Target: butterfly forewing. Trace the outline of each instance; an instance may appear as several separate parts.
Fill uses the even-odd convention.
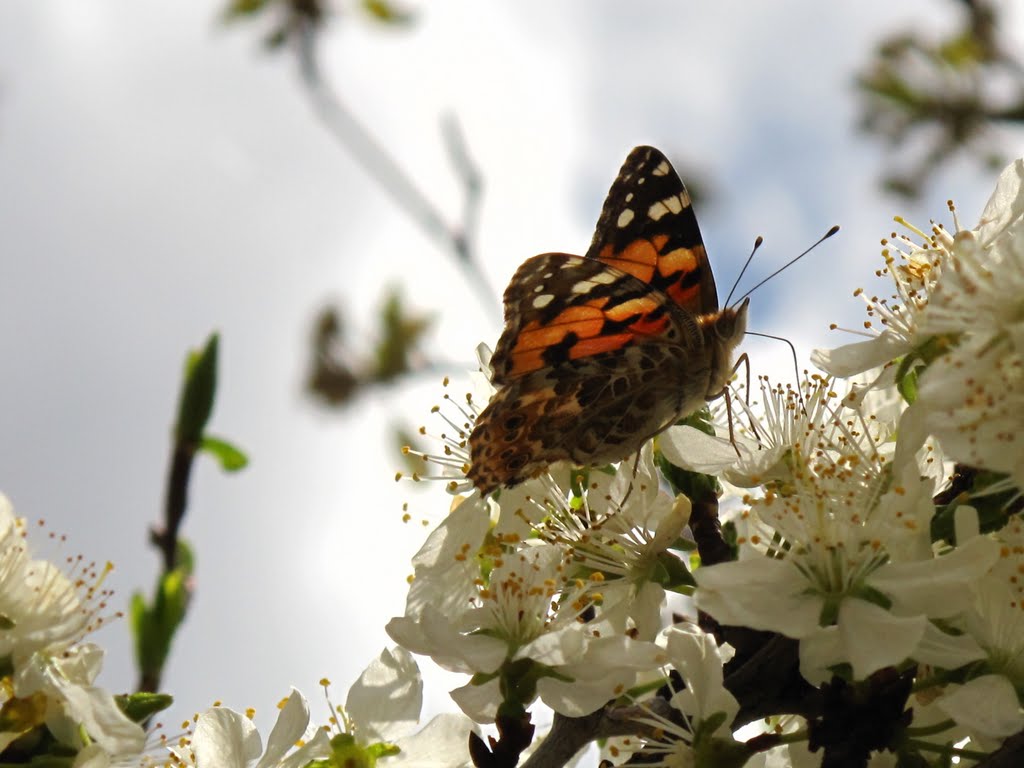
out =
[[[548,253],[528,259],[517,271],[504,295],[506,326],[492,357],[492,383],[499,385],[537,370],[567,365],[586,357],[614,351],[638,341],[659,337],[666,343],[680,342],[680,334],[667,297],[634,277],[600,261],[561,253]]]
[[[688,192],[666,157],[654,147],[639,146],[629,154],[610,190],[603,207],[587,257],[599,260],[631,274],[670,297],[676,304],[698,315],[717,311],[718,301],[714,279]]]

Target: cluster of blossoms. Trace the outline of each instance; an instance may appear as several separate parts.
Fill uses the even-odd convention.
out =
[[[814,354],[820,370],[795,387],[762,383],[757,393],[733,392],[731,409],[715,407],[696,423],[672,427],[616,468],[581,469],[557,464],[539,477],[483,498],[465,482],[466,442],[476,411],[475,399],[448,403],[442,455],[421,455],[447,482],[455,503],[416,557],[405,615],[391,620],[387,631],[399,645],[467,678],[451,695],[463,712],[478,723],[496,723],[499,735],[470,749],[477,766],[517,749],[543,764],[596,739],[611,761],[670,766],[763,764],[916,765],[980,764],[1009,737],[1024,731],[1024,581],[1024,525],[1020,520],[1024,471],[1024,160],[1006,169],[975,230],[934,228],[885,241],[883,274],[895,285],[892,299],[871,298],[867,310],[884,328],[868,341]],[[555,712],[549,736],[535,739],[531,717],[538,701]]]
[[[423,685],[415,660],[403,649],[386,650],[369,665],[349,691],[345,705],[333,707],[327,726],[312,725],[307,701],[297,690],[279,704],[280,713],[264,748],[249,711],[245,715],[224,707],[214,707],[184,725],[185,733],[171,739],[157,728],[148,733],[141,724],[170,703],[169,696],[150,694],[116,696],[93,684],[102,667],[103,649],[84,639],[112,616],[104,612],[110,595],[101,585],[111,566],[97,567],[78,558],[68,558],[69,574],[48,560],[32,558],[26,521],[16,517],[7,498],[0,496],[0,750],[4,765],[29,764],[74,768],[106,768],[110,765],[175,768],[280,768],[370,766],[386,756],[393,765],[407,764],[411,756],[432,755],[431,765],[440,768],[467,764],[466,735],[475,726],[463,716],[441,714],[419,729]]]

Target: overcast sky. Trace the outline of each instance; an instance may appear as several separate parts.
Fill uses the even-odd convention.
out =
[[[430,344],[437,357],[470,365],[477,342],[495,343],[500,327],[459,271],[392,203],[314,117],[289,57],[262,51],[260,25],[219,26],[217,4],[139,0],[11,0],[0,5],[0,348],[0,486],[21,514],[69,535],[69,551],[118,565],[110,582],[123,606],[135,588],[151,589],[159,561],[145,545],[147,528],[160,514],[171,424],[185,351],[216,328],[221,334],[221,386],[211,429],[247,449],[252,467],[233,477],[200,460],[185,531],[198,556],[198,591],[168,667],[165,687],[178,698],[171,723],[219,699],[236,708],[254,706],[266,717],[292,684],[315,696],[319,677],[333,678],[339,700],[356,673],[388,642],[382,626],[403,609],[408,563],[425,530],[401,522],[401,503],[409,500],[417,517],[442,518],[448,497],[393,482],[401,461],[389,439],[393,425],[423,423],[441,391],[440,374],[366,397],[344,412],[329,412],[302,394],[311,322],[328,301],[344,305],[353,332],[366,334],[385,285],[400,285],[409,304],[439,317]],[[830,322],[859,325],[864,311],[851,294],[880,264],[878,243],[897,212],[924,226],[955,197],[965,223],[973,224],[996,177],[960,163],[937,175],[921,203],[910,205],[880,195],[876,181],[893,156],[857,134],[853,79],[881,35],[911,28],[939,33],[959,5],[942,0],[748,3],[433,0],[416,4],[418,22],[408,30],[385,29],[353,14],[339,20],[324,42],[325,69],[345,101],[453,221],[462,201],[438,132],[442,113],[457,114],[486,185],[477,248],[497,291],[524,258],[543,251],[584,252],[607,188],[631,146],[652,142],[695,174],[714,197],[697,211],[721,292],[728,290],[757,234],[767,239],[753,271],[764,276],[838,222],[844,230],[807,260],[754,294],[750,328],[791,338],[804,361],[811,347],[848,341],[826,331]],[[110,650],[102,683],[117,691],[134,685],[127,628],[121,621],[98,638]],[[753,371],[786,371],[788,351],[754,344]],[[432,709],[444,706],[442,687],[429,691]]]

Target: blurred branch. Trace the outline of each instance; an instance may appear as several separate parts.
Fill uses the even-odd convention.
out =
[[[437,373],[442,375],[454,370],[468,368],[467,364],[431,359],[420,350],[422,339],[432,323],[432,317],[408,312],[399,290],[393,287],[386,290],[382,307],[377,314],[379,325],[376,342],[368,354],[354,352],[349,346],[341,308],[328,307],[320,311],[315,324],[311,341],[313,352],[311,367],[305,383],[308,391],[329,405],[338,406],[347,404],[368,387],[392,384],[405,376]]]
[[[269,49],[281,49],[287,44],[297,56],[301,80],[317,117],[342,147],[353,156],[406,216],[454,260],[487,313],[500,321],[500,303],[495,300],[498,295],[481,268],[473,241],[479,222],[483,185],[481,174],[472,159],[459,124],[451,115],[441,120],[442,140],[464,194],[460,223],[452,225],[434,202],[417,186],[392,155],[354,115],[325,78],[319,59],[320,36],[332,12],[324,0],[230,0],[224,16],[227,21],[260,16],[272,18],[272,27],[264,42]],[[341,309],[327,307],[320,312],[313,332],[311,368],[306,387],[316,397],[333,406],[348,404],[368,386],[392,383],[407,374],[438,370],[441,363],[429,360],[416,348],[429,324],[429,319],[405,311],[396,290],[388,293],[379,322],[381,330],[378,344],[369,357],[365,352],[353,354],[346,347]],[[356,4],[364,15],[390,27],[408,24],[413,16],[389,0],[358,0]]]
[[[163,561],[151,601],[147,602],[139,591],[133,595],[130,607],[130,622],[134,637],[139,676],[137,691],[154,693],[159,689],[163,670],[174,637],[186,614],[192,593],[193,556],[191,550],[179,535],[187,507],[187,493],[194,459],[198,452],[206,452],[217,458],[225,471],[236,471],[248,464],[245,455],[228,441],[205,434],[215,399],[217,382],[218,336],[213,333],[201,350],[190,352],[186,360],[184,381],[181,390],[165,498],[163,525],[150,530],[150,542],[160,551]]]
[[[382,187],[397,205],[430,237],[453,256],[456,262],[476,291],[486,312],[494,313],[496,306],[493,299],[497,294],[483,272],[475,255],[472,240],[478,220],[483,187],[480,173],[469,156],[463,135],[454,117],[449,116],[442,121],[442,133],[454,168],[462,183],[464,194],[463,218],[459,226],[450,226],[435,204],[423,194],[387,151],[355,117],[324,79],[318,57],[318,23],[298,24],[293,39],[299,61],[301,77],[319,117],[332,134]]]
[[[908,197],[917,197],[932,171],[961,152],[971,154],[988,166],[1000,167],[1005,161],[993,147],[995,139],[990,128],[997,124],[1019,126],[1024,120],[1024,68],[1018,58],[998,41],[999,12],[993,4],[979,0],[958,0],[965,12],[962,25],[946,38],[934,43],[913,32],[895,34],[879,43],[874,60],[856,82],[862,97],[861,130],[884,139],[893,146],[901,146],[917,138],[925,145],[922,152],[883,180],[889,191]]]

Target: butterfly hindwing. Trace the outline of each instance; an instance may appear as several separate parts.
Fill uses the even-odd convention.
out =
[[[568,461],[581,466],[618,460],[675,421],[683,402],[703,401],[706,359],[699,350],[688,356],[682,347],[655,343],[626,346],[613,352],[581,358],[571,367],[541,368],[519,377],[499,389],[483,413],[478,418],[469,442],[474,456],[467,475],[484,494],[502,485],[513,485],[538,474],[557,461]]]
[[[607,196],[587,257],[602,261],[634,276],[665,294],[679,306],[697,315],[715,312],[718,308],[717,293],[711,268],[687,190],[667,159],[658,149],[640,145],[629,154]]]

